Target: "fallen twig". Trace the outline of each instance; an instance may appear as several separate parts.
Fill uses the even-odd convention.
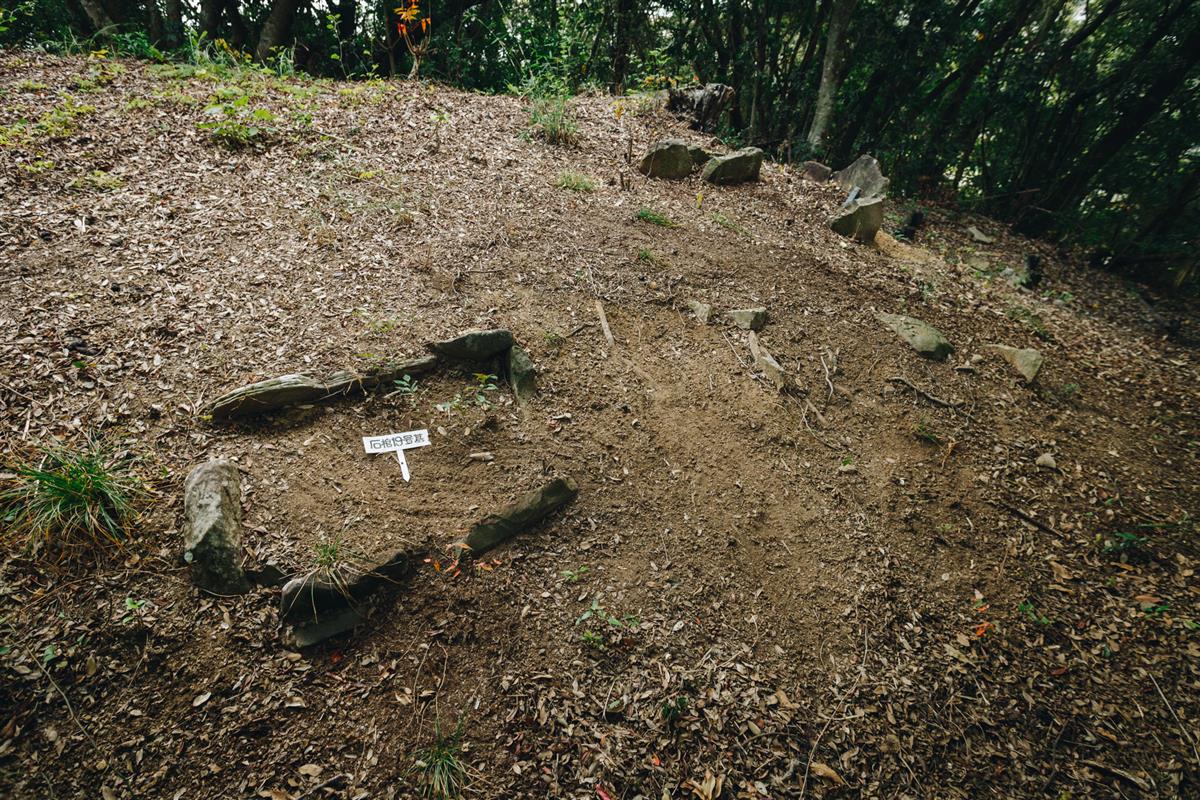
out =
[[[963,403],[944,400],[926,391],[915,385],[906,378],[899,376],[893,376],[886,379],[889,382],[902,384],[924,399],[936,405],[948,408],[961,414],[973,421],[972,415],[961,408]]]
[[[1001,501],[990,501],[996,506],[1007,511],[1014,516],[1026,522],[1047,533],[1057,536],[1061,538],[1065,538],[1064,534],[1056,529],[1052,526],[1039,520],[1016,507],[1010,505]]]
[[[599,300],[595,300],[594,303],[605,338],[610,348],[615,347],[615,341],[607,320],[602,304]]]
[[[1190,735],[1163,692],[1157,681],[1152,673],[1147,672],[1157,692],[1177,724],[1181,734],[1184,738],[1191,746],[1198,766],[1200,764],[1200,753],[1195,742]]]

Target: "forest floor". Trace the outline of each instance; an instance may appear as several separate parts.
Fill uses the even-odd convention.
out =
[[[854,244],[827,229],[840,193],[771,163],[758,183],[731,187],[643,179],[626,160],[667,134],[711,145],[647,100],[577,97],[578,142],[554,147],[530,135],[529,102],[407,82],[341,84],[139,63],[0,53],[0,439],[6,459],[27,455],[35,444],[96,433],[138,457],[157,490],[128,551],[102,564],[51,567],[8,547],[0,574],[0,794],[7,798],[395,798],[416,796],[414,763],[423,748],[458,725],[473,798],[1172,797],[1200,795],[1200,647],[1195,516],[1200,508],[1200,359],[1195,311],[1181,308],[1173,337],[1144,293],[982,219],[935,209],[913,243]],[[304,573],[317,543],[339,535],[369,556],[407,545],[431,556],[354,634],[298,652],[280,635],[277,588],[228,599],[198,593],[181,564],[181,483],[191,466],[216,455],[236,459],[243,475],[246,560]],[[223,428],[203,418],[207,402],[243,384],[290,372],[351,369],[424,352],[425,342],[490,326],[510,328],[539,366],[540,394],[521,407],[502,384],[485,405],[446,406],[473,378],[430,375],[413,395],[375,394]],[[563,513],[469,566],[446,568],[470,524],[553,475],[571,475],[581,494]],[[795,384],[782,394],[753,369],[746,332],[727,323],[723,311],[760,304],[770,311],[760,338]],[[958,348],[946,363],[924,360],[876,320],[876,312],[906,313],[937,326]],[[235,150],[212,142],[205,107],[223,100],[231,110],[264,108],[265,141]],[[364,455],[360,436],[427,427],[434,443],[409,455],[413,481],[404,484],[395,460]],[[985,344],[1039,348],[1046,363],[1032,387]],[[1040,252],[1047,276],[1036,291],[1012,287],[997,274]],[[566,171],[591,177],[593,192],[558,188]],[[715,306],[710,325],[692,317],[689,299]],[[673,228],[634,219],[643,208],[668,216]],[[972,242],[969,223],[998,237],[992,246]],[[610,348],[598,320],[599,299],[616,340]],[[907,208],[889,208],[889,231]]]

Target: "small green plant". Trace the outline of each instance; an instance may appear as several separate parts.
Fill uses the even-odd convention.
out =
[[[689,704],[688,698],[681,695],[672,699],[668,699],[663,701],[660,707],[661,715],[668,725],[675,725],[687,711]]]
[[[637,257],[638,261],[653,266],[661,266],[661,261],[650,249],[644,248],[640,248]]]
[[[349,582],[364,571],[365,558],[347,543],[343,535],[339,533],[318,543],[314,547],[312,566],[308,574],[314,576],[320,581],[331,585],[344,595],[349,596]]]
[[[556,181],[557,188],[580,192],[592,192],[595,187],[594,182],[589,178],[581,173],[570,171],[565,171],[559,175]]]
[[[418,381],[410,375],[406,374],[392,382],[397,388],[384,397],[390,397],[397,394],[407,398],[411,406],[415,405],[416,399],[419,389]]]
[[[720,226],[726,229],[742,235],[749,235],[749,231],[746,228],[725,216],[719,213],[713,212],[712,217],[713,221]]]
[[[918,422],[914,429],[914,436],[918,439],[934,445],[940,445],[942,440],[940,436],[934,431],[926,417],[922,416]]]
[[[146,604],[147,600],[136,600],[131,597],[127,597],[124,602],[125,614],[121,620],[121,624],[127,624],[132,621]]]
[[[429,747],[418,751],[408,773],[414,777],[421,797],[431,800],[456,800],[461,797],[469,778],[468,769],[461,759],[463,723],[461,718],[452,734],[442,735],[439,724],[435,723],[434,740]]]
[[[1047,625],[1051,624],[1051,620],[1036,610],[1035,606],[1031,602],[1026,600],[1021,602],[1018,606],[1018,611],[1025,615],[1031,621],[1037,624],[1043,625]]]
[[[1113,539],[1107,540],[1103,548],[1103,552],[1107,554],[1113,554],[1126,553],[1132,551],[1137,551],[1144,547],[1150,540],[1146,537],[1140,536],[1134,533],[1123,531],[1114,532]]]
[[[36,460],[17,465],[7,487],[0,491],[0,518],[4,531],[0,536],[23,539],[27,549],[34,554],[51,551],[58,555],[97,554],[122,547],[129,539],[129,527],[136,519],[136,504],[147,492],[145,484],[133,470],[128,459],[117,456],[96,440],[88,439],[78,450],[55,444],[40,446]]]
[[[843,456],[840,463],[843,467],[853,466],[855,462],[851,456]]]
[[[31,162],[21,163],[18,166],[24,171],[33,175],[41,174],[54,169],[56,165],[53,161],[42,159],[37,159]]]
[[[1025,306],[1014,304],[1006,308],[1006,314],[1009,318],[1022,324],[1039,338],[1047,341],[1051,338],[1040,316]]]
[[[1060,396],[1064,399],[1070,399],[1077,395],[1080,388],[1077,383],[1069,382],[1063,384],[1059,391]]]
[[[577,569],[566,569],[561,572],[565,583],[570,584],[578,583],[583,576],[590,571],[587,566],[582,566]]]
[[[496,375],[483,373],[474,373],[474,384],[468,388],[473,394],[472,400],[478,406],[485,409],[491,408],[493,403],[489,396],[489,393],[494,393],[498,390],[497,383],[498,379]]]
[[[226,95],[227,99],[207,107],[204,112],[213,121],[199,123],[197,127],[208,132],[213,141],[228,148],[234,149],[265,144],[276,132],[270,125],[276,121],[275,115],[269,109],[249,107],[250,95],[242,93],[229,97],[227,92],[218,91],[218,98]]]
[[[636,220],[646,222],[663,227],[671,228],[676,227],[676,223],[666,216],[650,209],[640,209],[634,215]]]
[[[592,630],[586,630],[580,633],[580,640],[583,645],[592,649],[599,650],[606,650],[607,648],[604,638],[598,633]]]
[[[548,143],[556,145],[571,145],[578,141],[578,126],[567,104],[567,97],[560,95],[546,95],[532,98],[530,119],[533,135]]]
[[[544,330],[543,336],[546,346],[551,349],[556,350],[560,349],[566,341],[566,337],[560,332],[552,330]]]
[[[121,188],[124,184],[124,180],[103,170],[93,170],[92,172],[74,179],[69,184],[69,188],[78,190],[111,191]]]

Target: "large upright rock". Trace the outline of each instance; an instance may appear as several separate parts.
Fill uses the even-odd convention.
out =
[[[578,495],[578,487],[570,478],[556,478],[538,489],[529,492],[512,505],[497,513],[487,516],[473,527],[466,539],[470,554],[477,555],[486,551],[539,522],[563,507]]]
[[[242,554],[240,535],[241,526],[240,477],[236,465],[225,459],[216,459],[195,467],[188,476],[184,485],[184,559],[189,565],[192,581],[201,588],[215,594],[230,595],[248,592],[250,584],[241,566]]]
[[[763,151],[755,147],[747,147],[723,156],[714,156],[704,166],[702,177],[706,182],[721,185],[725,185],[758,180],[763,158]]]
[[[694,168],[693,157],[686,142],[676,139],[669,139],[658,142],[651,147],[643,157],[638,168],[641,173],[649,177],[678,180],[689,176]]]
[[[877,315],[878,319],[897,334],[922,356],[934,360],[943,360],[954,351],[953,345],[936,329],[919,319],[906,316],[881,313]]]
[[[833,172],[831,168],[820,162],[813,160],[809,160],[802,163],[802,176],[811,181],[821,183],[827,182],[830,178]]]
[[[830,222],[831,229],[841,235],[866,243],[873,242],[883,223],[883,198],[875,197],[864,200],[857,199],[844,206]]]
[[[886,193],[890,180],[883,175],[879,162],[873,157],[869,155],[863,155],[850,165],[834,173],[832,178],[844,191],[849,192],[858,187],[860,191],[859,196],[864,198],[881,197]]]
[[[508,351],[507,370],[509,382],[518,403],[523,404],[533,396],[536,390],[536,370],[532,360],[526,351],[518,344],[514,343]]]
[[[733,100],[735,93],[733,89],[727,85],[718,83],[712,83],[703,85],[695,85],[679,88],[668,88],[667,110],[688,119],[692,128],[703,131],[708,131],[714,129],[720,116]]]
[[[505,329],[491,329],[468,331],[452,339],[431,343],[430,348],[439,355],[449,360],[469,364],[479,364],[499,355],[511,347],[514,340],[511,332]]]

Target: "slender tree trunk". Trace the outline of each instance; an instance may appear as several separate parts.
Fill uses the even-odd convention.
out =
[[[200,31],[206,40],[210,42],[218,38],[221,14],[224,4],[224,0],[201,0],[200,7]]]
[[[266,63],[272,55],[272,51],[286,42],[290,34],[293,20],[298,10],[301,0],[275,0],[267,19],[263,26],[255,52],[255,58],[261,63]]]
[[[164,0],[164,21],[163,44],[167,49],[175,49],[183,46],[184,36],[183,13],[182,0]]]
[[[812,121],[806,137],[811,148],[820,148],[823,144],[832,116],[843,73],[844,63],[844,50],[842,39],[847,28],[857,0],[834,0],[828,26],[827,39],[817,100]]]
[[[625,93],[625,84],[629,68],[629,55],[631,44],[632,23],[634,0],[614,0],[615,6],[615,22],[612,55],[612,63],[613,73],[610,87],[612,94],[619,95]]]
[[[80,4],[88,18],[95,33],[107,35],[112,32],[115,27],[115,23],[100,0],[80,0]]]
[[[353,39],[357,26],[357,0],[339,0],[337,8],[338,22],[337,27],[339,40],[345,42]]]

